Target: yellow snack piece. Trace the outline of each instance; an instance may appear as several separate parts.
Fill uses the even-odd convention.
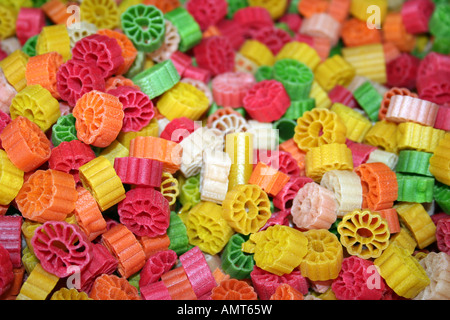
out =
[[[70,289],[66,288],[62,288],[57,291],[53,293],[50,300],[94,300],[90,298],[86,292],[80,292],[77,290],[73,288]]]
[[[320,64],[321,60],[319,55],[316,50],[307,44],[302,42],[296,41],[292,41],[285,44],[277,54],[274,59],[277,61],[288,58],[290,59],[294,59],[305,64],[313,71],[314,71],[316,67]]]
[[[33,270],[29,275],[27,279],[22,286],[16,300],[46,300],[47,297],[51,292],[59,281],[58,277],[48,272],[43,269],[39,262],[33,269]]]
[[[188,238],[191,245],[198,246],[202,251],[212,255],[219,253],[226,245],[234,232],[222,215],[222,206],[212,202],[201,201],[190,210],[185,217],[184,220],[186,226]]]
[[[231,164],[228,179],[229,179],[228,190],[231,190],[235,186],[241,184],[247,184],[253,171],[253,134],[246,132],[236,132],[238,133],[227,134],[225,138],[225,151],[231,159]]]
[[[397,153],[397,124],[392,122],[388,122],[386,120],[375,122],[375,123],[369,130],[365,136],[364,142],[370,145],[375,146],[379,148],[388,152]]]
[[[129,150],[119,142],[120,141],[115,140],[106,148],[101,151],[100,155],[104,157],[114,166],[114,162],[115,158],[129,157]]]
[[[113,166],[111,164],[108,159],[103,156],[99,156],[79,168],[79,176],[84,188],[86,188],[93,196],[97,202],[101,210],[104,211],[118,203],[125,198],[125,189],[119,177],[116,173]]]
[[[436,241],[436,226],[422,204],[418,203],[410,203],[402,202],[394,206],[397,212],[399,217],[404,224],[412,234],[417,243],[417,247],[421,249],[426,247]]]
[[[20,190],[23,184],[24,180],[24,172],[16,167],[10,160],[4,150],[0,149],[0,205],[7,205],[11,203],[15,198]]]
[[[355,75],[355,71],[354,67],[347,62],[341,55],[337,54],[320,63],[314,71],[316,81],[320,84],[323,89],[328,92],[332,89],[337,85],[340,85],[346,87],[350,84],[353,79]]]
[[[62,55],[64,62],[70,59],[72,55],[71,51],[70,38],[66,25],[60,24],[58,25],[52,25],[43,27],[41,32],[38,37],[36,45],[36,53],[39,55],[51,52],[57,52]]]
[[[429,169],[430,173],[434,176],[436,180],[447,185],[450,185],[450,133],[446,132],[443,139],[441,139],[438,145],[434,150],[434,152],[429,161],[430,163]]]
[[[383,0],[352,0],[350,8],[350,14],[361,20],[365,22],[373,15],[377,15],[379,11],[380,22],[378,22],[383,23],[387,13],[388,7],[388,2],[391,1]]]
[[[27,219],[25,219],[22,224],[21,229],[23,235],[27,244],[27,246],[32,254],[34,254],[33,247],[31,243],[31,240],[34,235],[36,229],[42,225],[43,224]]]
[[[311,88],[310,95],[309,97],[315,99],[315,108],[321,108],[330,109],[333,103],[328,94],[318,83],[318,82],[314,80]]]
[[[148,125],[141,129],[141,130],[136,132],[132,131],[128,132],[120,132],[117,138],[117,141],[121,143],[126,149],[129,149],[130,147],[131,140],[139,136],[148,136],[159,137],[159,126],[158,122],[156,118],[153,118]]]
[[[259,66],[272,66],[275,62],[275,58],[272,52],[266,45],[261,42],[257,40],[251,39],[247,39],[243,44],[239,50],[239,53]]]
[[[31,274],[31,273],[36,265],[40,263],[39,259],[32,253],[29,246],[26,246],[23,250],[22,259],[21,259],[25,269],[28,275]]]
[[[393,244],[388,246],[380,256],[374,260],[374,263],[379,269],[380,274],[384,279],[389,287],[400,296],[410,299],[414,298],[420,292],[429,285],[430,281],[424,269],[414,257],[405,249],[399,246]]]
[[[164,93],[158,101],[157,106],[159,112],[168,119],[172,120],[176,118],[185,117],[195,121],[199,119],[209,107],[209,100],[204,92],[198,89],[191,84],[183,82],[179,82],[173,87]]]
[[[273,225],[264,230],[250,235],[249,240],[242,244],[242,251],[254,254],[255,264],[262,269],[280,276],[284,274],[290,274],[295,268],[299,266],[308,251],[308,239],[302,232],[290,227],[282,225]]]
[[[414,251],[417,246],[417,242],[416,241],[411,234],[409,230],[405,227],[401,227],[401,230],[390,238],[390,244],[394,244],[404,248],[412,255]]]
[[[0,31],[0,40],[3,40],[10,37],[15,35],[16,29],[17,12],[13,9],[2,4],[0,6],[0,18],[1,22]]]
[[[308,250],[299,267],[302,275],[313,281],[325,281],[335,279],[340,273],[343,257],[343,248],[336,235],[325,229],[312,229],[305,232],[304,234],[308,240]]]
[[[397,145],[399,151],[407,149],[413,149],[419,151],[433,153],[440,141],[440,140],[444,138],[446,132],[444,130],[436,129],[432,127],[426,126],[411,122],[403,122],[398,125],[397,136]]]
[[[119,9],[115,0],[83,0],[80,6],[81,20],[86,21],[95,25],[99,29],[113,29],[119,26],[120,22]]]
[[[26,87],[15,96],[11,102],[10,111],[11,119],[13,120],[18,117],[22,116],[37,124],[42,131],[45,132],[55,123],[61,115],[60,108],[58,100],[53,97],[51,93],[40,85],[31,85]]]
[[[331,111],[335,112],[342,120],[347,128],[347,132],[346,137],[350,140],[360,143],[364,140],[365,136],[372,126],[371,121],[366,117],[357,111],[351,108],[340,103],[334,103],[331,107]]]
[[[267,9],[271,16],[273,20],[276,20],[282,16],[286,10],[287,4],[288,6],[288,1],[286,0],[248,0],[248,4],[251,6],[263,7],[263,8]]]
[[[173,175],[168,172],[163,172],[162,175],[162,180],[161,184],[160,191],[163,195],[169,202],[169,205],[173,205],[176,201],[177,198],[180,193],[180,188],[179,183],[177,179],[173,177]]]
[[[3,71],[4,75],[7,80],[14,88],[18,92],[24,89],[27,85],[27,81],[25,76],[26,66],[28,62],[29,56],[20,50],[16,50],[1,61],[0,62],[0,67]]]
[[[371,80],[381,84],[385,84],[387,80],[385,55],[383,48],[383,44],[376,44],[365,45],[354,47],[346,47],[342,49],[343,58],[354,68],[357,75],[363,76]]]

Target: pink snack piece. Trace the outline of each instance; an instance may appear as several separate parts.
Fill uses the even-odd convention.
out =
[[[104,274],[111,274],[116,270],[118,266],[118,262],[105,246],[101,244],[97,243],[93,243],[91,247],[92,247],[92,258],[90,262],[81,273],[80,284],[82,291],[89,293],[96,278]]]
[[[86,93],[95,90],[104,92],[105,88],[105,80],[101,70],[94,65],[91,65],[81,61],[71,59],[59,67],[57,74],[57,89],[62,100],[66,101],[71,107],[75,106],[77,101]]]
[[[450,102],[450,71],[439,70],[434,73],[430,75],[418,78],[417,81],[417,91],[419,95],[419,98],[429,101],[433,102],[439,105],[444,104]]]
[[[165,126],[164,130],[160,133],[160,138],[168,140],[179,143],[193,132],[200,126],[193,121],[194,120],[184,117],[179,117],[181,118],[176,118],[172,120]]]
[[[450,107],[445,105],[441,105],[438,110],[435,123],[433,128],[444,130],[446,131],[450,131]]]
[[[435,8],[433,1],[429,0],[410,0],[403,3],[401,10],[402,20],[405,28],[408,33],[412,34],[425,33],[429,31],[428,24],[430,18]]]
[[[220,32],[222,36],[226,37],[230,42],[230,43],[233,48],[233,49],[237,51],[245,41],[246,40],[244,36],[244,31],[241,25],[237,22],[235,20],[223,19],[216,25]]]
[[[161,186],[163,167],[163,163],[155,160],[144,158],[124,157],[122,158],[115,158],[114,164],[114,168],[117,174],[123,183],[132,185],[148,187],[152,187],[156,188]]]
[[[204,38],[198,45],[193,48],[193,52],[197,62],[198,67],[208,70],[213,77],[219,74],[233,71],[235,64],[235,53],[228,38],[221,36],[211,36],[213,37]]]
[[[444,217],[446,218],[439,219],[436,225],[436,235],[437,245],[439,250],[448,254],[450,254],[450,217]]]
[[[202,31],[204,31],[209,27],[215,25],[225,17],[227,13],[228,5],[227,1],[223,0],[189,0],[186,4],[186,9],[193,17],[199,25]]]
[[[165,251],[160,251],[150,257],[146,262],[140,273],[139,287],[141,288],[154,283],[161,279],[161,275],[169,271],[176,264],[177,260],[177,255],[175,251],[171,250],[163,250]]]
[[[386,285],[384,281],[378,272],[372,261],[355,256],[351,256],[343,259],[342,268],[338,276],[332,283],[331,287],[338,300],[379,300],[382,298]],[[373,283],[369,280],[377,278],[376,283]]]
[[[284,15],[279,19],[279,22],[285,23],[289,28],[289,29],[295,33],[296,33],[299,31],[302,24],[302,19],[300,15],[292,13],[288,13]]]
[[[9,252],[10,258],[14,268],[20,268],[22,265],[22,241],[21,230],[23,218],[17,214],[13,216],[0,216],[0,244]]]
[[[0,244],[0,296],[2,296],[5,292],[9,290],[14,279],[13,266],[13,265],[10,258],[9,252]]]
[[[273,26],[274,23],[270,14],[268,10],[262,7],[252,6],[242,8],[236,11],[232,19],[237,22],[241,26],[243,30],[244,37],[248,38],[251,37],[253,32],[258,30],[263,27],[268,26]]]
[[[46,271],[62,278],[66,277],[78,271],[79,272],[85,268],[91,260],[92,256],[92,250],[91,243],[77,225],[70,224],[64,221],[47,221],[36,229],[35,233],[31,240],[36,257],[39,259],[42,266]]]
[[[298,192],[293,201],[291,212],[294,224],[300,229],[310,230],[311,229],[329,229],[334,222],[336,221],[338,205],[334,193],[315,182],[311,182],[304,185]]]
[[[56,147],[52,149],[51,155],[48,161],[48,165],[50,169],[52,169],[72,174],[76,183],[80,183],[79,172],[79,168],[83,165],[94,159],[96,156],[94,152],[89,145],[84,143],[79,140],[73,140],[71,141],[64,141]]]
[[[358,143],[347,139],[346,142],[347,147],[351,150],[353,158],[353,161],[354,167],[358,167],[360,165],[364,163],[368,160],[371,153],[372,152],[377,149],[377,147],[361,143]]]
[[[171,60],[175,67],[181,77],[183,77],[185,71],[188,66],[192,65],[192,58],[188,55],[180,51],[176,51],[171,55],[169,59]]]
[[[185,68],[183,75],[183,78],[191,78],[189,79],[199,80],[206,84],[208,83],[211,78],[211,71],[207,69],[198,67],[196,66],[190,65]]]
[[[388,121],[397,123],[408,122],[412,122],[427,126],[434,126],[436,119],[439,107],[437,104],[424,100],[408,96],[396,95],[391,97],[389,106],[385,118]]]
[[[105,79],[115,74],[120,66],[124,64],[124,59],[122,55],[122,50],[116,39],[104,35],[94,34],[83,38],[77,42],[72,50],[72,59],[76,60],[95,66],[101,70],[104,79]]]
[[[163,281],[160,281],[153,283],[143,287],[140,287],[140,293],[143,300],[172,300],[172,299],[169,292],[167,287],[166,286]]]
[[[2,70],[0,68],[0,110],[9,115],[10,113],[10,107],[12,99],[17,95],[17,92],[13,86],[9,84]]]
[[[169,227],[170,217],[170,207],[166,198],[158,191],[152,188],[142,187],[137,187],[126,192],[126,198],[119,203],[118,208],[118,213],[120,218],[120,222],[124,224],[128,229],[138,236],[143,236],[154,237],[166,234],[167,228]]]
[[[273,203],[275,207],[281,210],[290,210],[292,207],[294,199],[299,191],[305,184],[313,182],[313,179],[306,177],[300,176],[302,177],[292,177],[286,184],[282,189],[273,199]]]
[[[124,116],[122,130],[124,132],[136,132],[141,130],[150,123],[155,114],[153,102],[149,97],[140,90],[134,87],[128,86],[120,86],[115,89],[106,92],[117,97],[123,106]]]
[[[210,293],[215,286],[216,288],[216,283],[213,275],[210,269],[202,251],[196,246],[191,249],[181,255],[180,255],[179,259],[185,271],[193,290],[198,298]]]
[[[269,300],[271,296],[275,293],[277,287],[285,282],[300,292],[304,295],[308,294],[309,285],[306,279],[301,274],[299,270],[294,270],[290,273],[279,276],[266,271],[256,266],[250,274],[251,280],[254,288],[257,294],[259,299],[264,300]]]
[[[435,52],[429,52],[420,62],[418,70],[417,79],[419,82],[421,78],[433,75],[439,70],[447,72],[450,72],[450,56],[442,54]]]
[[[275,80],[264,80],[253,85],[248,91],[243,100],[243,106],[252,119],[262,122],[273,122],[279,120],[285,113],[291,103],[289,96],[281,83]]]
[[[43,10],[39,8],[29,8],[21,7],[17,17],[16,24],[16,36],[22,46],[23,46],[28,39],[36,35],[40,34],[41,30],[46,24],[46,18],[45,14]]]
[[[336,85],[328,94],[328,95],[330,99],[333,103],[340,103],[351,108],[358,108],[359,106],[351,91],[344,87],[340,85]]]
[[[223,73],[215,77],[212,81],[212,92],[214,100],[219,106],[226,107],[238,108],[243,106],[243,100],[245,96],[248,91],[256,82],[256,81],[253,75],[249,73],[239,72],[226,72],[228,73]]]
[[[269,227],[275,225],[282,225],[289,226],[289,217],[291,213],[290,214],[290,209],[286,209],[286,210],[274,212],[263,227],[258,231],[262,231],[265,230]]]
[[[421,60],[409,53],[404,52],[398,57],[386,64],[387,84],[390,87],[403,87],[411,90],[416,87],[416,81],[419,67]]]
[[[2,131],[11,121],[11,117],[8,114],[3,111],[0,110],[0,135]],[[1,142],[1,138],[0,141],[0,149],[2,149]]]

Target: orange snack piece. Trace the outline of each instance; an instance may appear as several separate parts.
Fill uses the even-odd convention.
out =
[[[12,163],[21,170],[25,172],[29,172],[36,169],[46,162],[50,158],[51,152],[51,143],[44,133],[38,126],[37,124],[22,116],[18,116],[7,125],[0,134],[0,138],[3,147]]]
[[[143,0],[142,3],[146,5],[153,5],[163,12],[164,14],[169,12],[181,6],[181,3],[177,0]]]
[[[55,24],[66,24],[68,19],[71,17],[71,13],[67,11],[67,7],[66,7],[65,3],[60,0],[51,0],[44,3],[41,7],[41,8],[49,19]]]
[[[78,197],[75,181],[71,174],[55,170],[50,169],[46,170],[38,170],[32,174],[24,183],[15,200],[19,210],[24,218],[41,223],[48,221],[63,221],[75,208],[75,204]]]
[[[282,151],[290,153],[297,162],[298,165],[300,169],[300,176],[305,176],[306,172],[305,164],[306,152],[302,151],[298,146],[296,142],[295,142],[292,137],[291,139],[285,141],[279,145],[280,152],[281,151]]]
[[[270,300],[304,300],[304,298],[303,294],[294,288],[290,285],[286,283],[282,283],[284,284],[281,284],[276,288],[275,293],[271,295]]]
[[[178,171],[181,165],[182,147],[178,143],[158,137],[146,136],[139,136],[131,140],[130,144],[129,155],[131,157],[153,159],[163,163],[163,170],[172,174]]]
[[[320,13],[326,12],[328,8],[329,4],[329,2],[325,0],[301,0],[298,4],[298,9],[300,14],[305,17],[308,18],[315,14]]]
[[[416,38],[411,34],[407,32],[403,23],[402,16],[400,12],[391,12],[386,15],[386,17],[382,27],[383,33],[383,38],[385,42],[391,42],[402,52],[408,52],[412,51],[416,43]]]
[[[395,208],[387,208],[389,209],[385,209],[377,211],[380,215],[383,218],[387,221],[390,234],[393,235],[391,234],[397,233],[401,231],[401,228],[397,212]]]
[[[213,288],[211,295],[212,300],[257,300],[257,295],[253,287],[243,280],[239,280],[232,278],[225,280],[221,281],[218,286]]]
[[[416,98],[419,96],[415,93],[410,91],[409,89],[405,88],[392,87],[387,91],[385,93],[382,100],[380,110],[379,108],[379,113],[378,118],[380,121],[385,119],[390,103],[391,98],[396,95],[408,96]]]
[[[147,236],[142,236],[137,238],[142,247],[145,253],[146,259],[146,260],[156,253],[161,251],[168,250],[169,248],[170,243],[170,239],[167,234],[162,235],[158,236],[152,238]]]
[[[167,288],[170,296],[171,296],[172,300],[197,300],[196,295],[192,287],[185,271],[182,266],[171,270],[165,273],[161,276],[161,280]]]
[[[89,295],[93,300],[141,300],[137,289],[128,282],[127,279],[118,277],[119,276],[113,275],[103,274],[95,280],[93,286]]]
[[[381,32],[377,29],[369,29],[365,21],[362,21],[356,18],[352,18],[342,23],[341,36],[343,41],[346,47],[351,47],[377,43],[381,43]]]
[[[268,194],[272,196],[276,196],[286,184],[289,181],[290,177],[284,173],[273,168],[262,162],[258,162],[251,175],[248,183],[257,185]]]

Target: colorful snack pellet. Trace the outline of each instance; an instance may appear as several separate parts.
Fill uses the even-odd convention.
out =
[[[382,217],[387,221],[389,229],[389,231],[391,235],[397,233],[401,231],[401,228],[398,215],[396,209],[394,208],[390,208],[388,209],[384,209],[377,211],[380,215]]]
[[[57,291],[53,293],[50,299],[51,300],[75,300],[73,301],[82,300],[92,300],[94,299],[90,298],[86,292],[81,292],[74,288],[69,289],[65,288],[62,288]]]
[[[124,157],[115,158],[114,164],[114,168],[117,174],[121,178],[122,183],[127,184],[139,186],[152,187],[160,187],[162,179],[162,172],[163,166],[161,162],[154,160],[142,158]]]
[[[239,280],[231,278],[232,279],[227,279],[220,282],[219,285],[213,288],[211,295],[212,300],[257,300],[257,295],[253,287],[243,280]]]
[[[41,32],[38,37],[36,47],[36,51],[37,55],[39,55],[55,51],[62,55],[65,62],[71,58],[71,54],[70,39],[67,28],[64,24],[60,25],[52,25],[43,27]]]
[[[366,81],[353,92],[354,98],[365,112],[365,113],[371,121],[377,121],[378,117],[379,111],[383,97],[377,90],[373,83]]]
[[[393,88],[390,89],[384,94],[380,109],[379,108],[378,120],[384,120],[389,107],[391,98],[398,95],[403,96],[409,96],[414,98],[418,97],[416,93],[412,92],[406,88],[391,87]]]
[[[113,275],[103,274],[95,280],[92,288],[89,294],[89,297],[94,300],[141,300],[139,296],[138,290],[127,281],[127,279],[123,278]]]
[[[435,201],[439,206],[446,214],[450,213],[450,186],[448,186],[437,181],[438,182],[435,181],[433,193],[433,198]]]
[[[428,101],[412,97],[399,95],[400,96],[393,96],[390,101],[390,102],[385,118],[388,121],[399,123],[404,122],[412,122],[420,124],[426,126],[434,126],[437,114],[438,109],[438,105]]]
[[[22,266],[21,257],[22,250],[21,235],[21,230],[23,219],[21,216],[8,216],[0,216],[0,243],[8,252],[14,269],[15,268],[19,268]]]
[[[15,198],[19,192],[23,184],[24,180],[24,172],[15,166],[10,160],[6,152],[0,149],[0,187],[2,191],[0,198],[0,205],[9,205]]]
[[[198,300],[195,293],[184,269],[182,266],[180,266],[165,273],[161,276],[161,280],[167,289],[169,295],[172,300]]]
[[[246,279],[250,278],[250,273],[253,271],[255,263],[252,256],[243,252],[242,251],[242,244],[246,241],[243,235],[237,233],[232,236],[227,244],[224,249],[221,255],[221,267],[225,273],[230,275],[230,276],[239,280]]]
[[[170,21],[175,26],[179,33],[180,37],[180,41],[178,49],[182,52],[186,52],[194,47],[201,42],[202,38],[202,34],[200,26],[188,10],[181,6],[164,14],[164,18]]]
[[[63,63],[63,59],[62,55],[55,51],[43,54],[32,57],[29,58],[26,68],[25,75],[27,82],[28,86],[36,85],[40,85],[49,91],[55,99],[61,98],[57,89],[57,84],[56,75],[59,68]]]
[[[294,59],[280,59],[275,62],[273,69],[273,78],[278,81],[282,83],[286,90],[289,96],[291,101],[301,100],[309,97],[310,92],[314,76],[310,68],[304,64]]]
[[[438,146],[441,140],[446,136],[446,132],[435,128],[411,122],[403,122],[398,125],[397,136],[397,145],[399,150],[409,149],[413,149],[419,151],[425,152],[429,152],[433,153]]]
[[[163,274],[169,271],[176,264],[177,260],[177,254],[172,250],[165,250],[157,253],[153,255],[147,259],[145,264],[140,273],[139,287],[142,288],[148,285],[156,282],[160,279]]]
[[[416,300],[448,300],[449,298],[448,294],[449,286],[448,275],[449,271],[450,257],[449,255],[443,252],[435,253],[437,252],[430,252],[424,259],[420,260],[419,264],[423,267],[426,273],[430,280],[430,284],[413,299]]]
[[[262,162],[258,162],[251,175],[248,182],[249,184],[253,184],[258,186],[265,192],[273,197],[277,195],[288,181],[289,181],[290,177],[286,174]]]
[[[48,221],[63,221],[74,209],[77,198],[77,194],[75,186],[75,181],[72,175],[64,172],[49,169],[47,170],[38,170],[31,174],[24,183],[15,200],[18,207],[24,218],[32,220],[37,222],[44,223]]]
[[[48,296],[52,291],[55,287],[60,279],[56,276],[48,272],[43,269],[40,263],[37,263],[22,286],[19,293],[16,298],[16,300],[46,300]]]
[[[227,107],[238,108],[243,106],[243,100],[247,92],[252,86],[255,82],[255,78],[252,74],[241,72],[227,72],[217,75],[211,82],[214,101],[219,105],[226,108]]]
[[[343,104],[339,103],[334,103],[331,107],[331,111],[335,112],[341,119],[344,123],[347,129],[346,138],[352,141],[360,143],[364,140],[365,136],[372,126],[372,122],[359,112]]]
[[[422,204],[418,203],[412,203],[402,202],[404,203],[399,203],[394,206],[400,218],[402,223],[406,226],[413,236],[417,243],[417,245],[421,250],[436,241],[436,226],[431,219],[427,212],[424,208]]]
[[[325,281],[337,278],[342,267],[343,255],[343,248],[336,235],[325,229],[313,229],[305,232],[304,234],[308,241],[308,250],[299,266],[302,275],[312,281]]]
[[[424,269],[414,257],[408,253],[406,249],[400,247],[391,243],[381,255],[374,260],[374,265],[377,266],[380,274],[386,282],[387,285],[398,295],[408,299],[412,299],[420,292],[429,285],[430,281]]]
[[[16,50],[2,60],[0,62],[0,66],[3,71],[4,76],[9,84],[18,92],[22,90],[26,87],[27,83],[26,76],[25,78],[26,67],[29,57],[28,55],[20,50]]]
[[[408,174],[396,173],[397,178],[398,190],[398,194],[397,201],[412,202],[422,203],[427,202],[433,202],[433,192],[435,180],[431,177],[419,176]]]
[[[99,206],[102,211],[106,210],[123,200],[125,197],[125,189],[113,166],[105,157],[100,156],[79,167],[79,176],[83,186],[85,188],[93,195]]]
[[[304,300],[304,296],[297,290],[288,284],[285,283],[278,286],[275,292],[270,298],[270,300]]]
[[[429,172],[434,176],[436,180],[446,185],[450,185],[450,175],[448,169],[449,160],[448,153],[450,137],[450,133],[445,133],[444,137],[440,140],[436,148],[434,149],[433,154],[430,158],[429,163],[430,161]]]
[[[385,151],[390,152],[396,153],[398,149],[397,140],[397,136],[398,126],[396,123],[388,122],[386,120],[382,120],[376,122],[369,130],[364,138],[364,142],[372,146],[380,148]]]
[[[348,62],[340,55],[334,55],[318,65],[316,69],[314,70],[316,79],[323,88],[327,92],[334,88],[337,85],[341,85],[345,86],[349,85],[355,74],[355,70],[353,66]]]
[[[2,244],[0,244],[0,296],[1,296],[9,290],[11,286],[14,279],[13,266],[12,262],[11,261],[9,252],[6,250]]]
[[[61,278],[67,277],[73,273],[75,268],[84,269],[92,258],[91,253],[90,243],[86,236],[77,225],[72,225],[64,221],[47,221],[41,226],[37,228],[31,242],[35,254],[41,263],[43,269]]]
[[[80,6],[81,20],[94,24],[97,28],[102,29],[106,28],[113,29],[119,26],[120,17],[119,16],[119,11],[116,2],[112,0],[89,0],[83,2]]]
[[[338,225],[337,229],[340,235],[340,242],[347,250],[349,254],[357,256],[364,259],[379,257],[388,246],[390,234],[387,222],[378,214],[368,210],[362,210],[358,209],[345,215],[342,220]]]
[[[371,283],[370,278],[379,275],[372,261],[363,259],[356,256],[350,256],[342,260],[342,268],[337,278],[333,282],[331,287],[338,300],[381,300],[386,285],[381,278],[377,283]]]

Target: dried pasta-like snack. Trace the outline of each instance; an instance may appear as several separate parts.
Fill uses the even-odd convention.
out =
[[[450,291],[450,256],[443,252],[435,253],[437,252],[429,252],[425,258],[419,261],[419,263],[424,269],[430,280],[430,284],[421,291],[413,300],[448,300]]]

